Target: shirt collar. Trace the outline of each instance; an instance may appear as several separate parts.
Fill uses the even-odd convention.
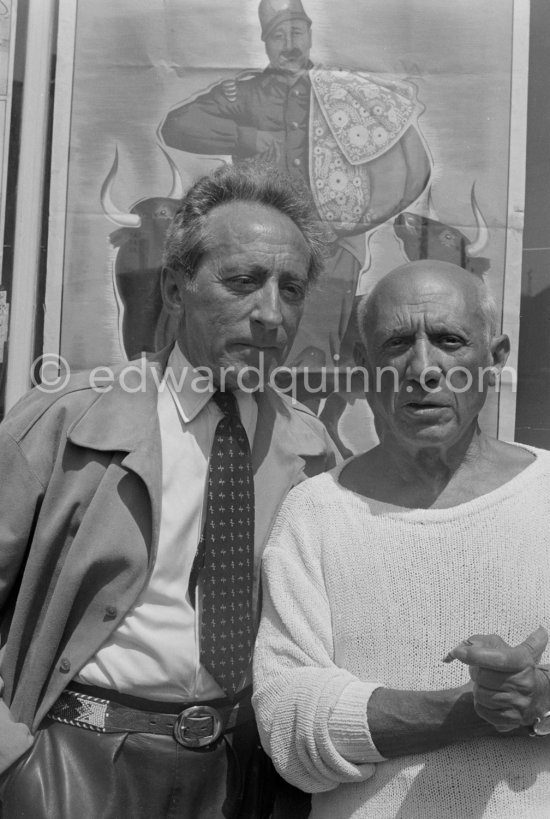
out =
[[[183,420],[187,423],[193,420],[209,401],[213,393],[208,386],[208,380],[203,372],[192,367],[176,341],[170,355],[164,373],[164,380],[177,405]]]

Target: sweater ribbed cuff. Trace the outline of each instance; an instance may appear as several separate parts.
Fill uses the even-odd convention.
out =
[[[372,739],[368,725],[367,716],[367,705],[371,695],[381,684],[356,681],[346,686],[339,698],[330,716],[328,727],[330,738],[339,754],[348,762],[356,764],[373,763],[385,761],[385,757],[379,753]]]

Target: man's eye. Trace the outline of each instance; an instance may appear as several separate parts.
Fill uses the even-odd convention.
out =
[[[451,348],[456,348],[463,345],[463,341],[460,337],[453,335],[444,335],[439,338],[440,345]]]
[[[250,291],[255,289],[257,285],[256,281],[253,277],[242,275],[236,276],[226,280],[227,284],[233,289],[241,292],[246,291]]]
[[[386,349],[393,350],[399,349],[405,347],[407,344],[407,338],[401,338],[397,337],[388,340],[384,345]]]
[[[290,301],[301,301],[305,299],[306,291],[306,286],[301,284],[295,283],[289,283],[281,286],[281,292],[284,298]]]

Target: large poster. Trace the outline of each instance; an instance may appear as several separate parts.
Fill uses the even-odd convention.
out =
[[[516,268],[521,220],[510,223],[510,193],[516,166],[521,177],[525,158],[515,133],[523,127],[522,107],[517,105],[518,27],[528,27],[528,3],[511,0],[456,0],[452,5],[438,0],[338,0],[116,0],[69,0],[61,2],[54,132],[54,153],[45,350],[61,354],[73,369],[132,358],[142,349],[154,349],[169,340],[172,330],[163,313],[158,284],[162,240],[178,198],[196,177],[222,163],[258,156],[307,181],[327,233],[327,266],[324,278],[312,295],[288,363],[297,373],[298,392],[327,423],[344,454],[371,445],[376,439],[361,379],[350,375],[359,341],[353,318],[354,301],[386,272],[409,259],[436,258],[452,261],[486,277],[501,307],[512,314],[520,308],[505,299]],[[277,24],[286,13],[295,30],[290,42],[275,36]],[[498,396],[493,396],[484,415],[491,432],[497,430]],[[322,384],[299,381],[304,369],[328,375]],[[512,207],[520,213],[523,203],[516,199]]]

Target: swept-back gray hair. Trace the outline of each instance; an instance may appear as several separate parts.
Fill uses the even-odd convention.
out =
[[[192,280],[203,257],[209,246],[207,216],[217,206],[234,202],[254,203],[274,208],[290,219],[302,233],[310,254],[308,274],[310,282],[314,281],[323,269],[326,243],[324,229],[315,209],[311,195],[305,184],[279,172],[269,165],[255,161],[247,161],[235,165],[225,164],[212,173],[197,180],[182,199],[167,234],[163,259],[164,266],[182,274]]]

